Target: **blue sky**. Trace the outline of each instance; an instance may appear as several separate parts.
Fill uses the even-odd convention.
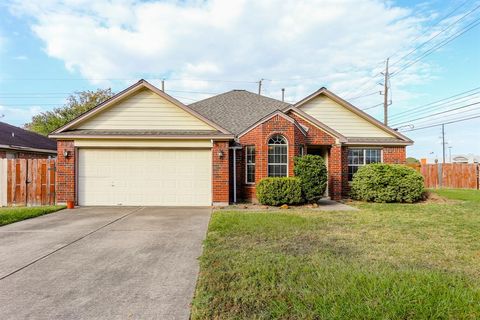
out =
[[[142,77],[158,85],[165,77],[167,92],[187,103],[235,88],[256,91],[258,79],[265,78],[263,94],[279,99],[282,86],[286,88],[287,101],[295,102],[323,85],[347,99],[380,90],[382,61],[390,55],[392,63],[404,56],[479,5],[478,1],[342,1],[285,1],[280,5],[274,1],[187,1],[175,2],[122,0],[113,2],[71,0],[21,1],[12,0],[0,5],[0,113],[5,115],[2,121],[22,126],[34,114],[61,105],[68,94],[80,90],[111,87],[117,92]],[[391,79],[392,99],[390,113],[395,121],[395,114],[480,86],[480,25],[437,50]],[[480,154],[480,118],[446,126],[446,137],[453,154],[466,153]],[[441,157],[440,126],[406,133],[417,143],[408,149],[408,154],[417,157]],[[411,113],[397,118],[416,128],[480,113],[480,105],[408,123],[412,119],[448,109],[447,105],[442,108],[415,114]],[[393,66],[393,71],[467,25],[480,18],[480,8],[427,44]],[[382,102],[383,96],[373,94],[350,101],[362,109]],[[382,108],[371,108],[368,112],[381,120]],[[479,93],[464,101],[471,103],[480,101]],[[459,9],[445,20],[439,20],[455,8]]]

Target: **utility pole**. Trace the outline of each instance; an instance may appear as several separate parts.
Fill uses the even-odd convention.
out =
[[[388,69],[389,65],[389,58],[387,58],[386,62],[386,66],[384,76],[384,124],[388,126],[388,87],[389,73]]]
[[[443,163],[445,163],[446,154],[445,151],[445,124],[442,124],[442,145],[443,159]]]
[[[282,102],[284,102],[285,88],[283,88],[281,89],[282,93]]]
[[[258,83],[258,94],[261,95],[261,93],[262,83],[264,79],[263,78],[259,80]]]

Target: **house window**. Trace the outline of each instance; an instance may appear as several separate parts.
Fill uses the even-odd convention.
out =
[[[305,152],[304,148],[305,149],[304,145],[300,145],[299,148],[299,154],[300,156],[304,156]]]
[[[353,176],[358,170],[362,166],[372,163],[377,163],[382,162],[382,149],[348,149],[348,181],[353,181]]]
[[[251,184],[255,183],[255,146],[246,146],[246,182],[247,184]]]
[[[268,177],[283,177],[287,176],[288,172],[288,155],[287,149],[288,147],[286,139],[281,135],[273,135],[268,142]]]

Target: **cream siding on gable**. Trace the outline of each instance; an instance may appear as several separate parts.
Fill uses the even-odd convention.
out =
[[[337,131],[341,134],[347,137],[395,137],[347,109],[329,98],[325,96],[321,95],[308,102],[300,107],[301,110],[328,126]]]
[[[89,119],[77,125],[74,129],[117,129],[172,130],[216,130],[216,129],[151,91],[147,90],[143,90],[112,106]]]

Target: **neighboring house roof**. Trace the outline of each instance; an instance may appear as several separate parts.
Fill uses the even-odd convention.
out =
[[[454,155],[452,158],[453,162],[464,163],[480,163],[480,157],[479,155],[471,154],[462,154],[460,155]]]
[[[57,146],[56,141],[50,139],[46,137],[36,133],[2,122],[0,122],[0,148],[5,149],[20,150],[31,151],[47,153],[57,153]]]
[[[234,90],[221,94],[190,104],[189,107],[206,117],[212,121],[220,124],[232,133],[238,135],[263,118],[278,110],[281,110],[291,105],[290,104],[271,98],[267,97],[244,90]]]

